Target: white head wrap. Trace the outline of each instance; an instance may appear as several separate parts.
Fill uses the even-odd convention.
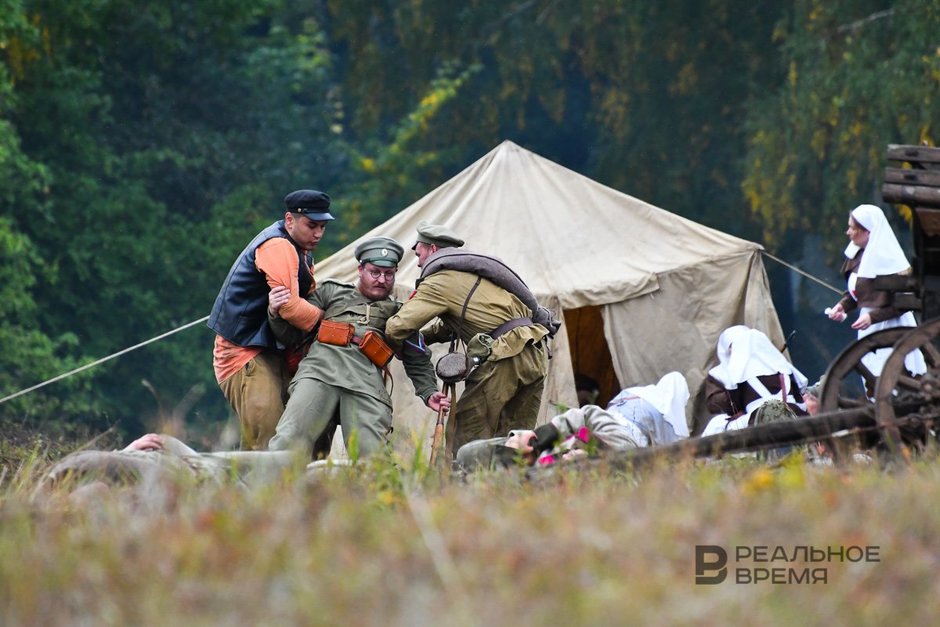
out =
[[[656,408],[673,428],[678,437],[689,437],[689,432],[686,417],[685,408],[690,395],[687,381],[681,373],[673,371],[663,376],[656,384],[638,387],[627,388],[624,393],[642,398]]]
[[[741,325],[736,325],[725,330],[719,337],[717,349],[719,364],[710,370],[709,374],[718,380],[728,389],[736,389],[738,384],[754,377],[780,373],[786,375],[793,374],[800,389],[805,388],[808,382],[807,378],[795,368],[771,342],[763,332]]]
[[[858,277],[873,278],[879,275],[885,275],[896,274],[909,268],[910,264],[882,210],[875,205],[863,204],[855,208],[850,214],[857,223],[869,231],[869,238],[857,271]],[[850,242],[844,252],[845,256],[850,259],[855,258],[861,248]]]

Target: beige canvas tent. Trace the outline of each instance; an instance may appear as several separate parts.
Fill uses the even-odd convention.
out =
[[[352,282],[357,276],[353,250],[360,240],[377,235],[393,237],[409,249],[414,243],[416,223],[423,220],[448,226],[466,240],[465,248],[501,258],[521,276],[543,304],[564,315],[565,323],[555,338],[539,421],[556,414],[557,406],[575,406],[574,372],[585,373],[601,383],[600,405],[624,387],[653,383],[673,369],[685,374],[693,396],[688,408],[689,427],[701,429],[705,419],[701,387],[708,368],[713,364],[718,333],[736,323],[764,330],[777,345],[783,344],[781,328],[773,304],[758,245],[708,228],[605,186],[524,149],[507,140],[459,174],[373,230],[316,265],[317,281],[330,277]],[[434,413],[420,404],[401,368],[394,370],[395,429],[433,426]],[[419,273],[414,255],[408,254],[400,267],[396,287],[399,298],[407,298]],[[342,220],[342,199],[335,202]]]

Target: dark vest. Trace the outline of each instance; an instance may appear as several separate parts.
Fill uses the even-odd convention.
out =
[[[267,312],[269,288],[265,274],[257,270],[255,263],[257,248],[267,241],[276,237],[282,237],[293,243],[281,220],[264,229],[250,242],[235,261],[216,299],[207,324],[213,331],[235,344],[243,347],[256,346],[271,348],[284,348],[276,340],[267,322]],[[304,252],[294,244],[299,260],[298,279],[301,297],[306,296],[314,279],[306,269],[307,264]]]

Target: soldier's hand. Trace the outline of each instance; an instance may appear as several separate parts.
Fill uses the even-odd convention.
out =
[[[449,411],[451,402],[449,398],[444,392],[437,391],[431,395],[428,400],[428,407],[435,411],[440,411],[442,407],[445,412]]]
[[[283,286],[279,286],[272,289],[269,293],[268,315],[273,318],[278,316],[279,309],[285,304],[286,304],[290,297],[290,288]]]

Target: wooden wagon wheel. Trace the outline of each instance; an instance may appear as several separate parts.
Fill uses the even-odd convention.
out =
[[[927,423],[938,416],[940,411],[940,352],[935,341],[940,334],[940,318],[936,318],[908,331],[893,345],[893,351],[885,363],[875,391],[876,420],[881,429],[890,452],[896,455],[903,451],[904,440],[900,425],[904,421],[909,432],[919,430],[922,435],[926,434]],[[927,364],[927,372],[923,375],[915,377],[908,372],[904,363],[905,358],[912,350],[920,350]]]
[[[877,378],[862,362],[862,358],[869,353],[879,349],[891,347],[913,328],[907,327],[896,327],[875,332],[851,344],[837,356],[825,373],[825,380],[820,395],[820,412],[828,412],[842,409],[859,407],[871,403],[870,397],[875,397]],[[859,377],[864,380],[866,390],[859,390],[853,393],[852,388],[860,388]],[[867,390],[868,396],[864,395]]]
[[[858,340],[850,345],[837,356],[825,373],[823,386],[819,396],[820,413],[832,412],[840,410],[871,407],[874,412],[874,405],[871,399],[874,397],[878,378],[861,362],[864,356],[876,350],[891,347],[913,329],[907,327],[898,327],[878,331]],[[836,460],[845,458],[851,449],[867,446],[858,442],[859,433],[848,433],[837,439],[828,437],[825,442]]]

